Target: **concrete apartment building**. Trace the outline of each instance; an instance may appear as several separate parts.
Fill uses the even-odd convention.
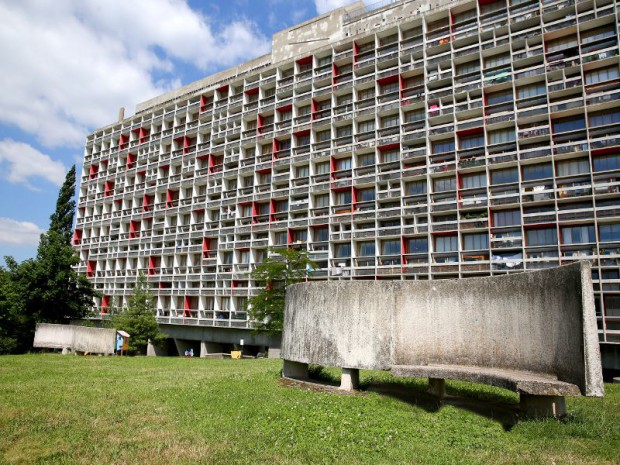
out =
[[[125,301],[140,271],[155,285],[159,321],[178,345],[202,343],[202,353],[245,338],[246,345],[277,346],[278,341],[251,333],[244,304],[257,289],[248,272],[266,257],[268,246],[302,247],[320,266],[309,279],[348,280],[427,280],[487,276],[561,265],[585,259],[592,263],[599,333],[604,366],[620,368],[620,86],[618,43],[619,2],[614,0],[405,0],[366,6],[358,2],[275,34],[271,53],[138,105],[135,114],[96,131],[87,137],[74,242],[81,259],[80,269],[104,296],[96,304],[102,314]]]

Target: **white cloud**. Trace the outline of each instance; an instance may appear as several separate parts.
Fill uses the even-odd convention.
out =
[[[349,5],[355,1],[353,0],[314,0],[315,6],[318,14],[322,14],[343,6]]]
[[[87,131],[114,122],[119,106],[125,106],[129,111],[136,104],[178,86],[180,82],[174,73],[173,60],[188,64],[206,72],[229,66],[267,52],[270,44],[252,22],[242,19],[216,27],[212,20],[191,9],[184,0],[97,0],[81,1],[57,0],[0,0],[0,16],[4,25],[0,29],[0,58],[4,68],[0,76],[0,122],[12,124],[33,135],[45,146],[82,146]]]
[[[47,155],[42,153],[26,143],[17,142],[10,139],[0,140],[0,166],[2,169],[0,176],[6,178],[10,182],[19,184],[23,184],[30,188],[33,188],[29,181],[33,178],[41,178],[59,186],[63,183],[66,173],[66,168],[61,162],[53,160]]]
[[[4,217],[0,217],[0,244],[4,245],[19,246],[32,246],[38,244],[40,236],[44,231],[32,222],[23,222]]]

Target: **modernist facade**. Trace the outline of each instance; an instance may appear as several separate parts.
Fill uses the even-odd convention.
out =
[[[422,1],[395,1],[370,11],[357,3],[274,35],[272,53],[139,105],[136,114],[94,132],[87,139],[74,242],[82,260],[80,268],[104,295],[97,305],[104,314],[113,303],[122,304],[139,272],[143,272],[155,287],[159,320],[162,324],[249,328],[244,303],[257,289],[247,273],[267,256],[269,245],[306,248],[319,266],[309,279],[350,280],[423,280],[487,276],[555,266],[585,259],[592,263],[600,341],[613,351],[620,342],[620,84],[618,44],[619,1],[611,0],[532,0]]]

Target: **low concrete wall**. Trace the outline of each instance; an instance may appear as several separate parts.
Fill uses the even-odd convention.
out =
[[[525,371],[556,375],[558,380],[577,385],[584,395],[602,395],[601,370],[594,304],[589,263],[585,262],[557,268],[486,278],[424,281],[318,282],[297,284],[288,289],[282,345],[282,358],[297,362],[349,368],[386,369],[398,365],[457,365]]]
[[[85,352],[107,354],[113,354],[114,352],[116,337],[116,330],[112,329],[85,327],[72,325],[49,324],[37,323],[33,346],[35,348],[47,348],[60,349],[69,348],[75,352]]]

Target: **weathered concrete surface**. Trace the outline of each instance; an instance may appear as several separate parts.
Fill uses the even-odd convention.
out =
[[[381,286],[366,282],[343,282],[314,282],[294,285],[287,290],[286,307],[281,357],[287,360],[331,366],[371,369],[389,369],[391,365],[391,323],[394,286],[390,284]]]
[[[308,378],[308,364],[304,363],[290,361],[285,359],[283,362],[282,376],[289,378],[300,379],[304,379]]]
[[[584,262],[557,268],[495,277],[459,280],[370,282],[321,282],[296,284],[288,290],[282,346],[282,358],[293,361],[351,368],[389,369],[400,365],[416,376],[463,379],[477,377],[478,382],[502,383],[509,389],[543,393],[545,386],[552,390],[546,394],[603,396],[603,389],[597,332],[589,264]]]
[[[84,352],[104,354],[113,354],[115,349],[116,333],[116,329],[96,328],[71,325],[49,324],[37,323],[33,346],[35,348],[69,349],[73,352]]]
[[[355,390],[359,389],[359,369],[355,369],[343,368],[341,375],[341,382],[340,389],[348,391]]]

